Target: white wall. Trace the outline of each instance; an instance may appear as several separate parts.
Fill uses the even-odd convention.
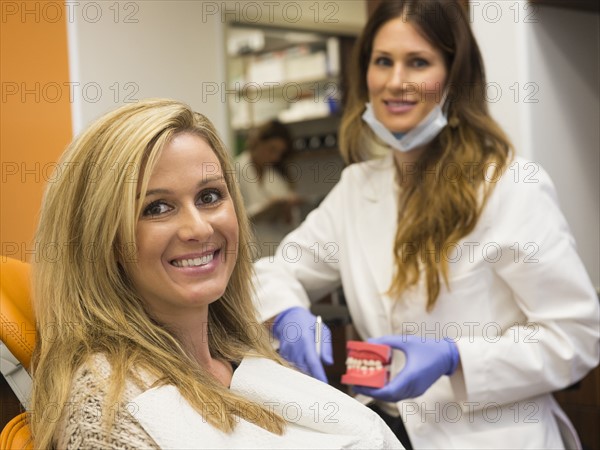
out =
[[[563,210],[566,214],[578,243],[579,251],[596,286],[600,286],[600,111],[599,40],[600,18],[597,14],[546,8],[540,8],[540,23],[533,28],[529,42],[532,78],[540,84],[540,101],[532,115],[531,132],[536,145],[535,157],[552,175],[556,185]]]
[[[74,20],[69,25],[71,80],[80,83],[81,94],[74,97],[74,127],[76,132],[103,113],[129,100],[138,100],[149,97],[171,97],[187,102],[196,110],[208,116],[222,136],[226,136],[227,127],[225,105],[218,94],[212,94],[208,88],[218,85],[225,79],[224,50],[224,26],[219,17],[203,17],[202,2],[198,1],[162,1],[112,2],[78,2],[73,14]],[[98,11],[102,14],[98,20]]]
[[[565,9],[535,6],[524,2],[480,2],[471,2],[473,26],[486,63],[490,96],[494,95],[494,83],[502,87],[502,96],[491,106],[492,114],[508,132],[519,154],[538,162],[549,172],[556,186],[562,210],[565,214],[578,244],[578,249],[594,285],[600,287],[600,131],[600,103],[599,50],[600,17],[596,14]],[[500,18],[496,12],[501,8]]]
[[[527,105],[521,101],[515,103],[514,96],[517,82],[519,87],[530,81],[528,77],[524,42],[526,38],[523,36],[529,26],[521,21],[514,22],[514,12],[508,9],[514,2],[503,2],[475,1],[470,4],[472,26],[482,53],[485,65],[488,85],[486,91],[489,102],[491,113],[509,135],[519,153],[527,157],[531,157],[531,149],[526,141],[524,131],[527,127]]]

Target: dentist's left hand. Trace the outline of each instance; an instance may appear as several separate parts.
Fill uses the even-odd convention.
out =
[[[420,396],[435,382],[443,375],[452,375],[458,366],[459,360],[459,353],[456,345],[451,339],[429,339],[414,335],[391,335],[378,338],[367,339],[369,343],[384,344],[402,351],[406,356],[406,363],[403,369],[385,386],[379,389],[357,386],[352,389],[357,393],[362,394],[382,401],[393,402]]]

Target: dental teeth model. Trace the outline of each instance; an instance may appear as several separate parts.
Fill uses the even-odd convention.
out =
[[[346,372],[342,377],[341,382],[345,384],[379,388],[383,387],[388,382],[389,376],[389,366],[391,359],[391,347],[379,344],[373,344],[357,341],[348,341],[346,346],[348,355],[346,362],[347,369]]]

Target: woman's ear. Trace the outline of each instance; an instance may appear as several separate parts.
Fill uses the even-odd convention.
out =
[[[120,269],[127,273],[126,268],[128,265],[133,264],[137,262],[137,253],[136,246],[135,242],[131,242],[127,243],[120,243],[116,244],[115,255],[116,262]]]

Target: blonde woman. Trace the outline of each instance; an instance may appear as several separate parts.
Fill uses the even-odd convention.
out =
[[[281,354],[316,377],[324,378],[323,366],[310,343],[315,339],[314,318],[306,307],[342,283],[351,317],[360,337],[403,351],[394,356],[389,384],[380,389],[355,387],[391,426],[407,447],[422,448],[558,448],[579,446],[576,433],[550,393],[578,381],[599,362],[599,302],[577,251],[548,174],[536,164],[514,156],[508,139],[489,113],[485,97],[486,82],[481,56],[460,1],[382,1],[368,21],[357,44],[348,97],[340,132],[341,150],[349,166],[329,195],[299,228],[284,238],[274,259],[257,262],[262,319],[274,318],[273,333],[279,338],[290,323],[303,324],[303,340],[283,341]]]
[[[58,164],[59,170],[45,193],[36,239],[41,250],[34,261],[35,308],[39,337],[34,359],[31,423],[35,448],[150,448],[379,447],[402,448],[379,417],[349,397],[283,365],[257,321],[251,301],[251,262],[246,252],[250,238],[248,225],[228,155],[209,120],[177,101],[156,99],[125,106],[99,119],[73,141]]]

